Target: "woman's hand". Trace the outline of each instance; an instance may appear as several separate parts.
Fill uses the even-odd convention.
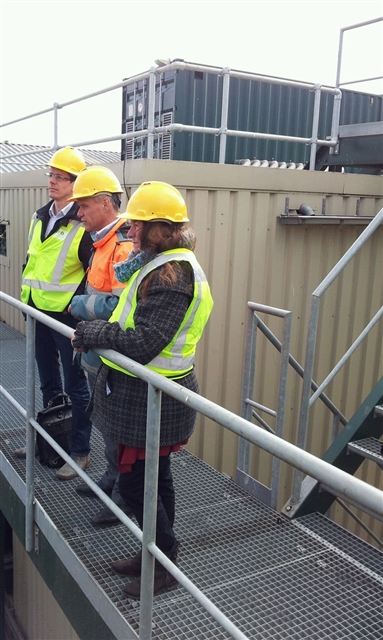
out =
[[[85,352],[85,353],[89,350],[83,346],[83,335],[85,326],[85,322],[80,322],[79,324],[78,322],[76,329],[73,334],[71,338],[71,344],[75,351],[80,352]]]

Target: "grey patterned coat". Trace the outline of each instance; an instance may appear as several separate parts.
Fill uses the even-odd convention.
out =
[[[96,346],[113,349],[144,365],[148,363],[170,343],[178,329],[192,300],[193,274],[189,264],[181,262],[182,272],[176,284],[163,286],[159,281],[158,274],[162,268],[156,270],[147,292],[147,299],[142,301],[139,289],[137,307],[134,317],[135,329],[123,330],[117,322],[113,323],[100,320],[79,323],[83,334],[83,346],[89,348]],[[130,376],[102,364],[98,374],[91,406],[93,424],[106,436],[118,443],[134,447],[145,447],[147,386],[144,381]],[[162,400],[160,445],[165,446],[181,443],[190,437],[195,427],[196,412],[164,393]],[[176,382],[189,389],[198,393],[198,383],[194,371]],[[111,392],[107,396],[106,381]]]

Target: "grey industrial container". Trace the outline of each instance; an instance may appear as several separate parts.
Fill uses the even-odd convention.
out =
[[[230,78],[228,129],[311,138],[315,93],[305,88],[286,86],[281,78],[281,84],[234,77]],[[173,69],[156,76],[154,127],[175,123],[206,127],[220,127],[223,84],[223,76],[216,73]],[[192,132],[174,132],[154,136],[154,158],[218,163],[219,155],[219,136]],[[293,142],[234,137],[228,137],[225,162],[230,164],[242,158],[275,159],[281,162],[307,162],[310,154],[310,146]],[[122,123],[122,132],[139,131],[148,127],[148,98],[149,78],[123,86]],[[382,96],[343,90],[340,119],[340,125],[383,120],[383,109]],[[323,139],[330,136],[334,96],[322,91],[321,98],[318,138]],[[147,138],[138,138],[133,141],[122,141],[121,157],[130,159],[147,157]]]

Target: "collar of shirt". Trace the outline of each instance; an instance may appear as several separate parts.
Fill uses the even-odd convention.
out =
[[[54,209],[54,205],[55,203],[53,202],[49,210],[49,219],[48,224],[46,230],[45,237],[47,237],[53,228],[54,225],[57,220],[63,218],[69,211],[72,206],[73,203],[70,203],[67,205],[61,210],[56,214],[55,215]]]
[[[118,221],[117,219],[110,223],[100,230],[95,232],[91,232],[91,235],[93,242],[97,242],[103,238],[109,231]]]

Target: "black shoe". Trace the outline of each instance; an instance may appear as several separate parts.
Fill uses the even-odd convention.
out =
[[[122,523],[109,508],[105,507],[100,510],[97,514],[90,519],[91,524],[96,527],[106,527],[116,525]]]
[[[82,497],[97,498],[99,498],[98,497],[89,486],[85,483],[81,483],[75,487],[76,492],[78,492]],[[105,488],[98,483],[97,483],[100,489],[101,489],[109,496],[111,496],[112,491],[112,487],[111,489],[107,488]]]

